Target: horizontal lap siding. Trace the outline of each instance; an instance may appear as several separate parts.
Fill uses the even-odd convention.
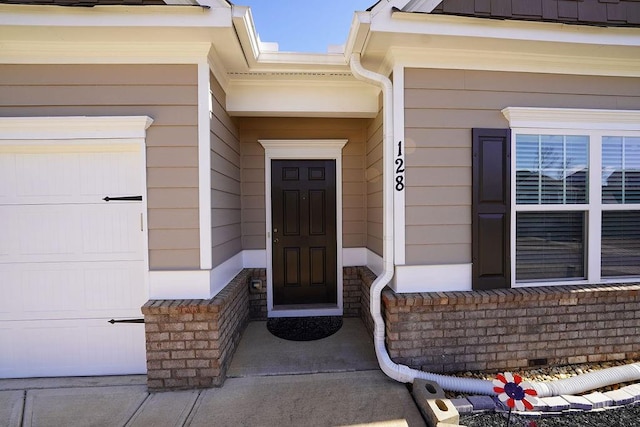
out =
[[[195,65],[1,65],[0,70],[0,116],[105,116],[148,115],[155,120],[146,133],[147,159],[149,253],[150,269],[181,268],[197,268],[199,264],[197,110],[197,69]]]
[[[366,185],[364,177],[365,163],[364,155],[366,139],[366,127],[369,120],[361,119],[288,118],[244,118],[239,121],[242,171],[242,249],[265,249],[266,212],[265,214],[264,149],[258,142],[259,139],[349,139],[343,150],[342,164],[343,182],[343,247],[364,247],[366,243]]]
[[[367,130],[366,157],[367,213],[367,248],[382,257],[383,253],[383,155],[383,137],[382,102],[380,102],[380,110],[376,118],[372,120]]]
[[[506,107],[537,107],[615,109],[640,109],[640,85],[637,78],[624,78],[479,71],[451,70],[407,69],[405,73],[405,95],[406,183],[406,264],[450,264],[471,262],[471,129],[475,127],[484,128],[507,128],[509,124],[500,111]]]
[[[240,149],[237,125],[233,121],[225,110],[225,93],[213,75],[210,75],[210,85],[213,110],[210,121],[211,157],[212,236],[212,245],[213,267],[216,267],[242,250],[241,233],[241,218]]]

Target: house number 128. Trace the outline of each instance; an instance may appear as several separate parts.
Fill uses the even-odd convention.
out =
[[[405,187],[404,178],[404,174],[405,170],[404,165],[404,161],[402,157],[402,141],[399,141],[397,145],[398,145],[398,149],[397,154],[395,161],[396,168],[395,171],[395,187],[396,191],[403,191]]]

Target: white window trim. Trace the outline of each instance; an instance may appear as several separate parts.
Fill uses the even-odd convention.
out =
[[[624,204],[616,205],[602,204],[601,193],[601,185],[589,185],[589,202],[585,204],[551,205],[516,205],[516,192],[515,177],[516,163],[515,146],[517,134],[578,135],[589,135],[589,183],[601,183],[601,142],[603,136],[640,136],[640,111],[635,110],[567,109],[545,108],[509,107],[501,110],[511,126],[511,216],[510,231],[511,287],[522,287],[581,284],[638,282],[638,277],[601,278],[601,219],[602,211],[617,210],[628,210],[632,205]],[[517,283],[515,278],[516,268],[515,256],[516,246],[516,213],[530,211],[575,211],[584,210],[587,214],[587,220],[585,244],[586,248],[586,280],[571,280],[524,282]]]
[[[267,272],[267,309],[268,317],[320,316],[337,315],[343,315],[343,258],[341,254],[342,243],[342,150],[349,140],[343,139],[332,139],[330,140],[257,140],[265,148],[265,203],[266,225],[265,234],[266,238]],[[337,284],[337,305],[325,308],[301,309],[282,309],[274,310],[273,295],[272,254],[271,236],[272,224],[271,197],[271,163],[272,159],[322,159],[335,160],[336,164],[336,234],[337,240],[336,244],[337,254],[336,276]]]

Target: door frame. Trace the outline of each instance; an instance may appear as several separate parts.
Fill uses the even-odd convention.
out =
[[[329,316],[343,315],[343,270],[342,249],[342,149],[347,143],[348,139],[307,139],[285,140],[271,140],[259,139],[258,142],[265,148],[265,239],[267,263],[267,317]],[[336,252],[336,271],[337,301],[336,305],[293,308],[274,308],[273,299],[273,275],[271,231],[273,226],[272,222],[271,181],[271,160],[295,160],[310,160],[319,159],[334,160],[336,164]]]

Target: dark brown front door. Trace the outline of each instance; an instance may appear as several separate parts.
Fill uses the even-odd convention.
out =
[[[274,305],[309,304],[337,304],[337,288],[336,259],[337,255],[336,228],[336,160],[272,160],[272,248]]]

